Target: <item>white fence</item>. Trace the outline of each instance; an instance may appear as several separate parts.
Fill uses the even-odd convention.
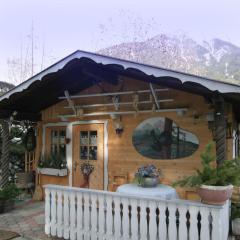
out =
[[[118,193],[52,185],[46,185],[45,190],[45,233],[49,235],[65,239],[104,240],[115,240],[119,239],[126,240],[130,239],[155,240],[227,240],[229,223],[229,204],[227,203],[223,206],[215,206],[181,200],[162,200],[150,198],[138,198],[133,196],[123,195]]]

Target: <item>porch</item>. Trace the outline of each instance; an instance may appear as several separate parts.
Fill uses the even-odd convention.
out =
[[[143,197],[139,198],[135,196],[121,194],[114,192],[68,187],[53,185],[45,185],[45,233],[51,236],[55,236],[66,239],[124,239],[146,239],[150,240],[161,239],[175,239],[179,240],[184,239],[225,240],[228,238],[229,226],[229,202],[222,206],[207,205],[202,203],[176,199],[174,200],[165,200]]]

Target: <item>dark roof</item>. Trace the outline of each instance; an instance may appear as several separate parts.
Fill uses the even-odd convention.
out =
[[[68,90],[70,94],[74,94],[95,84],[101,81],[106,81],[117,85],[119,75],[127,76],[173,88],[182,90],[202,95],[208,97],[218,93],[222,94],[227,101],[230,101],[237,105],[240,103],[240,86],[197,76],[180,72],[139,63],[124,60],[82,51],[76,51],[53,65],[12,89],[0,97],[0,118],[8,117],[15,111],[19,112],[15,118],[20,119],[38,120],[40,117],[40,111],[58,102],[60,96],[64,96],[64,90]]]

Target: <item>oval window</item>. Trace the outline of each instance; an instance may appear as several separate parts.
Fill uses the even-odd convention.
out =
[[[187,131],[182,129],[172,120],[168,118],[160,117],[154,117],[156,118],[151,118],[144,121],[137,126],[133,132],[132,141],[135,148],[140,154],[146,157],[154,159],[175,159],[182,158],[190,156],[197,150],[199,145],[199,141],[197,137],[193,134]]]

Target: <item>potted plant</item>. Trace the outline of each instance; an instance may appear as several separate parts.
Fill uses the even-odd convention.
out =
[[[158,185],[159,184],[160,170],[155,167],[154,165],[150,164],[145,166],[140,167],[136,173],[135,172],[135,177],[139,185],[143,187],[154,187]]]
[[[20,193],[20,191],[15,184],[11,183],[7,185],[7,186],[0,190],[0,213],[7,212],[13,209],[14,207],[15,199]]]
[[[67,174],[68,174],[66,161],[64,157],[56,154],[51,154],[47,156],[43,156],[38,163],[38,169],[37,167],[38,172],[44,175],[61,176],[67,176]]]
[[[201,155],[201,161],[202,167],[200,170],[196,170],[196,174],[186,177],[183,179],[172,184],[175,186],[179,185],[180,186],[198,187],[198,193],[203,202],[208,204],[221,205],[225,203],[231,196],[233,188],[233,185],[239,185],[240,181],[240,159],[236,159],[225,161],[217,167],[214,166],[215,161],[215,157],[212,153],[212,144],[208,144],[205,149],[205,150]]]
[[[231,213],[232,227],[232,231],[233,235],[238,236],[240,236],[240,202],[235,202],[237,203],[232,203],[231,206]]]

